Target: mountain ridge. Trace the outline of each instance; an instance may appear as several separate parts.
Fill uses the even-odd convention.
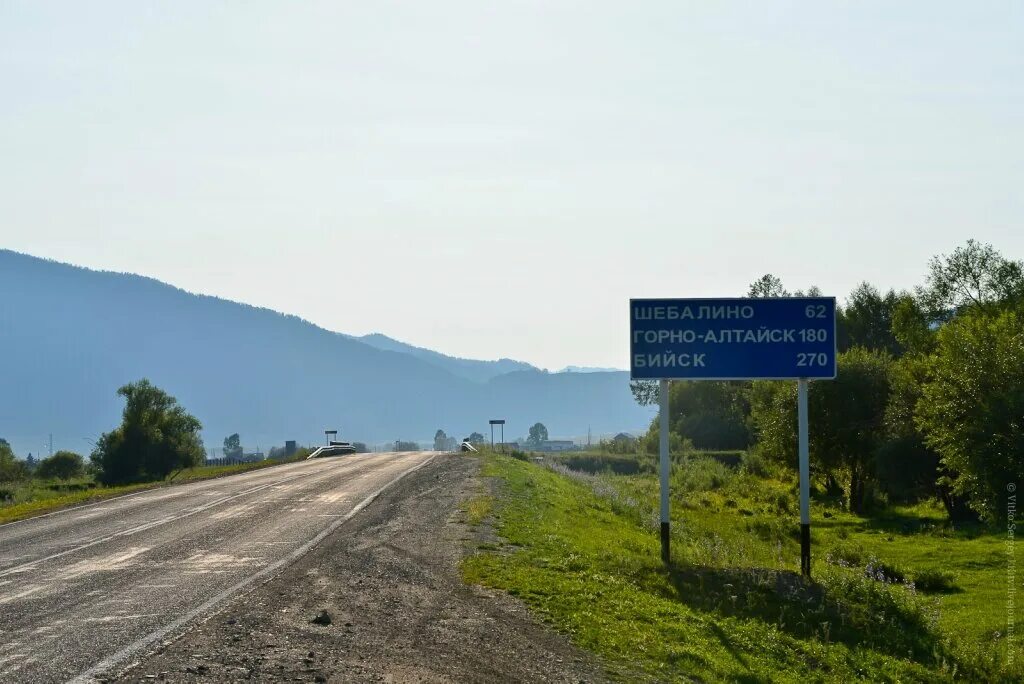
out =
[[[47,434],[55,433],[55,447],[86,451],[86,442],[119,423],[121,406],[116,388],[145,376],[174,395],[203,422],[206,446],[218,447],[225,435],[239,431],[245,444],[268,446],[290,438],[311,444],[326,427],[337,427],[343,436],[368,442],[426,438],[439,428],[457,436],[486,427],[487,418],[506,416],[512,434],[524,434],[531,422],[545,422],[552,434],[583,434],[589,425],[602,432],[642,428],[650,421],[651,410],[636,406],[629,393],[627,373],[552,375],[536,369],[495,374],[476,381],[438,362],[436,357],[467,362],[472,374],[490,362],[460,359],[429,350],[433,363],[414,353],[379,348],[347,334],[330,331],[294,315],[188,291],[145,276],[94,270],[0,249],[0,373],[16,391],[0,393],[0,432],[19,452],[38,451]],[[564,378],[588,376],[595,379],[582,384]]]

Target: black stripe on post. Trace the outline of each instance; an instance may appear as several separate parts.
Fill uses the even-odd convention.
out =
[[[663,562],[668,565],[670,561],[670,522],[661,522],[660,532],[661,540],[661,553]]]
[[[810,578],[811,572],[810,541],[810,524],[801,524],[801,572],[804,577]]]

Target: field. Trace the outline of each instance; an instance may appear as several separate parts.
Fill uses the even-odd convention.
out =
[[[602,655],[612,675],[621,680],[693,681],[1020,681],[1024,676],[1024,654],[1018,637],[1007,640],[1008,568],[1015,549],[999,532],[978,527],[955,530],[948,525],[941,510],[929,504],[889,508],[869,517],[855,516],[819,493],[812,503],[812,582],[800,578],[795,478],[699,456],[675,468],[672,481],[673,539],[671,571],[660,562],[657,529],[657,480],[651,475],[588,474],[553,465],[486,454],[483,465],[489,490],[467,504],[469,522],[491,527],[503,542],[482,544],[462,564],[465,581],[502,589],[520,597],[542,617],[581,646]]]
[[[7,482],[0,484],[0,524],[23,519],[69,506],[82,504],[131,493],[136,491],[190,481],[208,479],[281,464],[295,459],[268,459],[259,462],[217,466],[203,466],[175,471],[163,480],[123,485],[105,486],[99,483],[91,476],[65,480],[43,480],[32,478],[16,482]]]

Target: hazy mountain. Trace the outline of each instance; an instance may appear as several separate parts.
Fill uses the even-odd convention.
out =
[[[489,417],[507,418],[506,436],[525,433],[532,422],[544,421],[552,435],[585,433],[589,426],[602,433],[645,427],[653,413],[632,402],[626,373],[551,374],[527,369],[483,379],[492,362],[469,362],[397,343],[399,351],[380,348],[382,335],[370,343],[320,328],[296,317],[212,297],[192,294],[149,278],[134,275],[99,272],[0,250],[0,437],[7,437],[18,453],[37,452],[52,431],[55,447],[89,451],[87,441],[118,424],[122,403],[115,390],[124,383],[146,377],[175,396],[204,423],[206,444],[219,447],[224,436],[239,431],[246,446],[269,446],[290,438],[310,443],[321,438],[324,427],[339,428],[343,437],[370,442],[430,438],[438,427],[461,437],[473,430],[486,432]]]
[[[557,372],[560,373],[611,373],[620,372],[620,369],[603,367],[587,367],[570,365]]]
[[[379,349],[410,354],[433,365],[440,367],[460,377],[476,382],[485,382],[499,375],[511,372],[527,370],[534,371],[540,370],[530,364],[523,362],[504,358],[492,361],[460,358],[447,355],[431,350],[404,343],[379,333],[373,333],[363,336],[354,338]]]

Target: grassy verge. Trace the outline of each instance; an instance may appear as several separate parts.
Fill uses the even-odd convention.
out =
[[[4,483],[3,488],[8,495],[0,501],[0,524],[28,518],[72,506],[94,502],[143,490],[187,482],[214,478],[269,467],[296,460],[297,459],[269,460],[224,466],[203,466],[176,471],[163,480],[123,485],[105,486],[88,477],[67,481],[58,481],[31,479],[15,483]]]
[[[702,681],[1020,681],[1024,651],[1011,645],[1015,663],[1009,664],[1008,646],[997,629],[1006,622],[1006,556],[999,536],[978,531],[961,533],[945,529],[937,512],[927,507],[896,509],[869,520],[816,504],[814,582],[806,583],[793,571],[799,555],[791,481],[756,476],[708,462],[681,467],[674,475],[673,571],[660,564],[656,522],[657,481],[652,477],[561,473],[534,463],[490,455],[485,457],[485,474],[496,479],[494,506],[486,514],[508,546],[479,552],[463,561],[464,579],[514,593],[578,644],[602,656],[612,674],[623,680]],[[920,577],[930,594],[909,584]]]

